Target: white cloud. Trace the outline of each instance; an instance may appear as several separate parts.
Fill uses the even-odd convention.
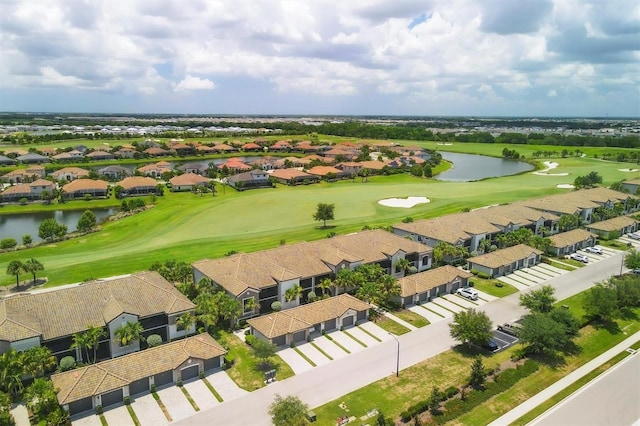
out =
[[[557,94],[556,90],[550,90],[547,94],[548,97],[556,97],[557,95]]]
[[[186,75],[185,78],[178,83],[174,85],[174,91],[199,90],[211,90],[215,88],[215,84],[211,80],[207,79],[203,79],[189,75]]]
[[[85,82],[81,79],[73,76],[67,76],[63,75],[56,70],[50,66],[45,66],[40,68],[41,77],[42,77],[41,81],[42,85],[49,86],[76,86],[80,85]]]

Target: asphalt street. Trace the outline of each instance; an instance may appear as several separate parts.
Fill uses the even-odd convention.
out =
[[[372,348],[356,353],[280,382],[276,382],[236,399],[199,412],[192,416],[174,423],[181,425],[271,425],[268,409],[277,393],[283,396],[295,395],[311,407],[317,407],[373,382],[395,373],[396,355],[396,341],[387,341]],[[456,343],[449,335],[448,321],[441,321],[397,337],[400,342],[400,366],[401,370],[450,349]],[[553,286],[556,290],[556,297],[560,300],[580,292],[619,273],[624,254],[618,254],[550,280],[544,283]],[[526,312],[519,304],[519,292],[483,305],[481,309],[486,312],[495,324],[518,318]],[[530,287],[529,291],[540,286]]]

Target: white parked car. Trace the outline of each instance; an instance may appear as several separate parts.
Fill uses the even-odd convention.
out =
[[[627,235],[629,238],[637,240],[640,240],[640,234],[636,233],[631,233]]]
[[[459,288],[455,293],[459,295],[467,298],[471,300],[477,300],[479,295],[478,291],[472,288],[466,287],[462,288]]]
[[[595,254],[599,255],[603,255],[603,251],[602,247],[598,246],[592,246],[594,247],[589,247],[585,248],[585,250],[586,252]]]
[[[588,256],[577,253],[574,253],[570,255],[569,258],[580,262],[587,263],[589,262]]]

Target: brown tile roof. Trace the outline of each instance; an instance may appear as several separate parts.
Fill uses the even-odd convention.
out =
[[[160,147],[150,147],[152,148],[145,149],[143,152],[150,155],[158,155],[167,154],[170,152]]]
[[[102,180],[82,179],[77,179],[63,186],[63,190],[68,193],[72,193],[81,191],[86,190],[102,190],[106,191],[108,187],[108,183]]]
[[[629,226],[633,225],[638,222],[629,216],[621,216],[598,222],[592,223],[586,226],[587,229],[590,229],[607,232],[620,230]]]
[[[491,268],[497,268],[501,266],[509,265],[515,262],[528,257],[532,254],[543,255],[542,251],[526,245],[522,244],[510,247],[467,259],[468,262]]]
[[[598,187],[549,196],[537,199],[519,202],[518,204],[525,205],[537,209],[568,214],[572,214],[580,209],[589,208],[596,208],[609,201],[616,202],[623,201],[632,196],[628,194],[606,188],[602,188]]]
[[[335,174],[336,175],[341,175],[345,172],[341,170],[331,166],[315,166],[308,170],[308,173],[313,175],[320,176],[326,176],[331,173]]]
[[[112,154],[108,152],[104,151],[93,151],[93,152],[86,154],[86,157],[92,158],[93,157],[99,157],[108,156],[112,156]]]
[[[55,171],[50,174],[55,177],[65,174],[71,174],[77,176],[87,176],[89,175],[89,171],[78,167],[67,167]]]
[[[347,294],[340,295],[282,311],[272,313],[248,320],[249,324],[267,338],[272,338],[307,329],[316,324],[342,316],[349,310],[364,311],[371,308],[373,306]]]
[[[158,183],[154,178],[149,177],[131,176],[133,177],[127,177],[116,184],[127,190],[140,187],[155,187]]]
[[[86,329],[88,325],[103,326],[114,317],[114,312],[121,310],[116,315],[125,312],[143,317],[161,313],[173,314],[194,309],[195,305],[184,296],[170,283],[155,272],[145,272],[106,281],[95,281],[64,289],[0,299],[1,310],[5,313],[5,318],[0,323],[0,336],[6,336],[16,340],[42,335],[43,341],[72,334]],[[16,324],[22,326],[23,330],[18,330]],[[17,331],[25,333],[21,335]]]
[[[51,379],[58,392],[58,401],[62,405],[121,388],[137,380],[177,368],[191,358],[210,359],[226,354],[226,350],[208,334],[204,333],[199,335],[144,350],[117,358],[69,371],[52,375]]]
[[[553,235],[548,237],[551,242],[551,246],[559,248],[564,247],[582,242],[587,240],[590,238],[596,238],[596,236],[585,230],[581,229],[575,229],[573,230]]]
[[[450,265],[446,265],[441,267],[400,278],[398,282],[401,288],[401,297],[406,297],[425,292],[444,284],[452,282],[457,278],[471,278],[473,274]]]
[[[207,184],[211,179],[202,176],[194,173],[185,173],[174,177],[170,179],[170,183],[175,186],[192,185]]]
[[[368,160],[370,161],[363,161],[359,163],[363,168],[365,168],[373,170],[382,170],[386,164],[384,162],[372,160]]]
[[[203,260],[193,263],[193,267],[236,296],[240,294],[248,288],[259,289],[275,285],[280,281],[332,273],[331,265],[336,266],[343,261],[369,263],[385,260],[400,250],[406,253],[427,253],[433,250],[429,247],[383,230],[371,230],[316,241],[282,246],[273,249],[210,260]]]
[[[276,178],[283,179],[308,178],[318,179],[316,177],[311,175],[303,171],[298,170],[294,168],[289,168],[285,169],[275,169],[270,175]]]

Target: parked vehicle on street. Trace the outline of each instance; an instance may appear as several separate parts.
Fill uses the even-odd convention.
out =
[[[574,253],[569,256],[570,259],[585,263],[588,263],[589,261],[588,257],[579,253]]]
[[[520,323],[513,321],[515,322],[508,322],[501,324],[497,326],[497,330],[512,335],[517,336],[522,327]]]
[[[478,291],[472,288],[466,287],[462,287],[464,288],[459,288],[455,293],[471,300],[477,300],[479,295]]]
[[[594,247],[589,247],[585,248],[585,250],[586,252],[595,254],[599,255],[603,255],[603,251],[602,247],[598,246],[592,246]]]
[[[491,339],[482,345],[483,348],[488,350],[492,352],[497,351],[499,348],[499,346],[495,340]]]

